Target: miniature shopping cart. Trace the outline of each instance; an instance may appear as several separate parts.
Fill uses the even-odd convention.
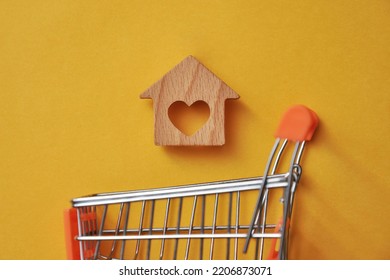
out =
[[[289,232],[295,194],[302,172],[300,162],[306,141],[310,140],[318,124],[318,119],[315,113],[306,107],[299,105],[291,108],[285,113],[275,135],[276,139],[265,168],[263,177],[257,177],[143,190],[97,194],[72,200],[72,208],[65,212],[65,224],[67,244],[68,259],[101,259],[105,260],[116,259],[185,259],[287,259]],[[287,170],[283,173],[276,172],[283,168]]]

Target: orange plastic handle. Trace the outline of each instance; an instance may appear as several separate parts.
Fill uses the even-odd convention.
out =
[[[79,242],[75,239],[78,234],[77,210],[76,208],[69,208],[71,209],[66,209],[64,212],[64,217],[65,239],[66,247],[67,259],[70,260],[79,260],[81,259],[80,255],[80,251]]]
[[[319,121],[318,117],[315,112],[308,108],[302,105],[297,105],[288,109],[283,116],[278,128],[275,134],[275,137],[295,141],[310,141],[318,125]]]

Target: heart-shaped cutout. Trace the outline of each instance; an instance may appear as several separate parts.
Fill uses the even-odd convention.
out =
[[[197,101],[189,106],[183,101],[177,101],[172,103],[168,110],[168,114],[169,118],[174,126],[184,134],[190,136],[194,134],[206,123],[210,116],[210,109],[207,103],[203,101]]]

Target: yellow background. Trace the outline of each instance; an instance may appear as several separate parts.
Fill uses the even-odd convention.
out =
[[[65,259],[62,212],[72,198],[92,193],[163,186],[261,175],[273,140],[273,133],[283,112],[291,105],[304,104],[316,111],[320,119],[320,125],[314,138],[308,145],[302,163],[304,171],[297,196],[294,213],[295,220],[290,257],[294,259],[390,259],[389,195],[390,47],[390,0],[353,1],[339,0],[259,1],[0,1],[0,259]],[[190,53],[220,77],[242,97],[236,101],[228,101],[226,118],[227,144],[222,147],[196,148],[173,147],[169,148],[158,147],[153,144],[153,118],[152,101],[139,99],[139,94]]]

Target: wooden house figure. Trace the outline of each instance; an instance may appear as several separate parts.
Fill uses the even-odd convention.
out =
[[[144,99],[149,98],[153,99],[154,114],[155,144],[162,146],[219,146],[225,144],[225,124],[224,120],[225,108],[225,101],[228,99],[238,99],[239,95],[235,92],[220,79],[197,60],[193,57],[189,56],[171,70],[139,96]],[[210,115],[208,119],[200,129],[191,135],[186,135],[176,127],[171,121],[168,115],[168,111],[171,105],[179,101],[184,102],[188,107],[198,101],[204,101],[208,106],[210,111]]]

